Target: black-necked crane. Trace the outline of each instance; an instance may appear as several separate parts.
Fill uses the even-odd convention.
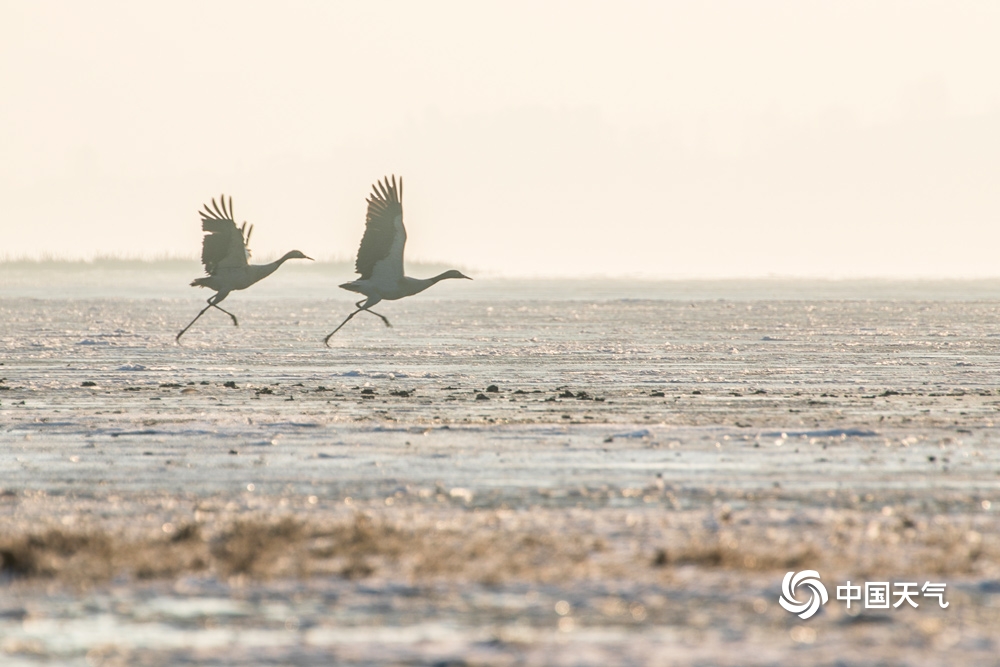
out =
[[[271,274],[289,259],[311,259],[298,250],[291,251],[270,264],[256,265],[249,263],[250,252],[248,246],[253,227],[245,222],[238,228],[234,219],[231,196],[227,205],[223,194],[218,205],[212,198],[211,208],[206,204],[203,211],[199,211],[202,221],[202,229],[206,234],[203,239],[202,262],[208,276],[195,279],[190,286],[208,287],[217,293],[207,300],[208,304],[188,325],[178,333],[175,340],[179,343],[181,336],[210,308],[215,308],[230,316],[235,327],[239,325],[236,316],[218,306],[232,291],[245,289]]]
[[[324,339],[324,343],[329,347],[329,339],[359,312],[366,311],[381,318],[387,327],[391,325],[386,317],[369,309],[383,300],[395,300],[416,294],[445,279],[472,279],[453,269],[427,279],[418,279],[404,275],[404,250],[407,237],[402,217],[402,177],[397,185],[394,175],[374,184],[372,193],[367,200],[366,228],[360,246],[356,262],[356,272],[362,274],[359,279],[339,285],[343,289],[362,294],[367,298],[356,303],[356,309],[339,326]]]

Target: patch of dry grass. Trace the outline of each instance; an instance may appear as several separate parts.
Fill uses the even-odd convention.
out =
[[[84,578],[107,578],[113,571],[111,555],[115,552],[115,543],[107,534],[96,531],[73,532],[51,528],[39,533],[0,538],[0,571],[16,576],[33,577],[51,577],[69,570],[77,571]]]
[[[676,548],[658,548],[651,562],[655,567],[663,567],[681,565],[694,565],[702,567],[720,567],[730,569],[757,570],[795,569],[821,562],[821,552],[815,545],[809,544],[796,546],[787,551],[767,547],[743,548],[734,543],[729,543],[725,540],[716,539],[708,541],[696,540],[680,545]]]
[[[953,521],[922,520],[866,514],[837,514],[805,526],[771,522],[762,516],[738,516],[719,528],[701,528],[704,514],[692,513],[635,525],[615,534],[599,523],[560,524],[555,517],[526,517],[506,523],[487,513],[456,512],[448,522],[359,512],[354,515],[303,520],[293,516],[240,517],[215,524],[184,523],[171,531],[128,536],[95,527],[76,528],[52,527],[32,532],[0,531],[0,573],[9,577],[83,583],[124,576],[140,579],[165,579],[199,571],[214,576],[255,578],[329,576],[348,578],[387,576],[419,581],[447,578],[495,584],[513,581],[560,582],[597,578],[655,579],[669,575],[677,566],[765,572],[810,568],[848,570],[858,576],[876,572],[911,573],[925,576],[967,574],[993,576],[1000,559],[1000,538],[987,531],[988,526],[971,526]]]

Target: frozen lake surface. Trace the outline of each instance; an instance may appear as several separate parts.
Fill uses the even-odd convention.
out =
[[[200,272],[189,262],[104,267],[0,265],[0,652],[3,665],[262,664],[553,665],[646,664],[991,664],[1000,652],[1000,432],[1000,282],[725,282],[476,280],[379,307],[394,327],[360,314],[323,348],[322,339],[350,312],[352,295],[335,289],[350,269],[328,265],[283,271],[223,304],[241,319],[237,329],[222,312],[207,313],[177,346],[173,337],[210,294],[183,286]],[[947,610],[925,597],[918,608],[846,609],[833,592],[846,581],[947,582]],[[817,616],[804,622],[777,605],[785,571],[818,570],[832,597]]]

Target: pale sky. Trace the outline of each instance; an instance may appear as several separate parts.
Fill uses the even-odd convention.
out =
[[[73,2],[0,0],[0,257],[195,256],[200,250],[199,206],[222,191],[233,197],[237,218],[254,223],[254,258],[266,260],[294,247],[318,258],[352,258],[363,233],[365,198],[373,181],[390,172],[403,176],[409,258],[510,275],[791,276],[999,276],[1000,262],[1000,2],[765,1],[689,2]]]

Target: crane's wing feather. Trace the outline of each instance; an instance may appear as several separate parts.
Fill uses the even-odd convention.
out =
[[[203,231],[207,232],[203,239],[202,262],[207,272],[211,275],[221,268],[235,268],[248,266],[249,252],[247,245],[249,233],[245,239],[243,230],[237,227],[233,218],[231,197],[227,205],[224,195],[218,205],[213,198],[210,206],[206,204],[200,213]]]
[[[367,201],[366,229],[359,250],[356,263],[356,271],[361,274],[361,279],[368,280],[374,277],[378,280],[395,281],[403,277],[403,256],[406,239],[406,234],[402,219],[402,179],[397,183],[394,175],[391,180],[387,177],[373,186],[373,191]]]

